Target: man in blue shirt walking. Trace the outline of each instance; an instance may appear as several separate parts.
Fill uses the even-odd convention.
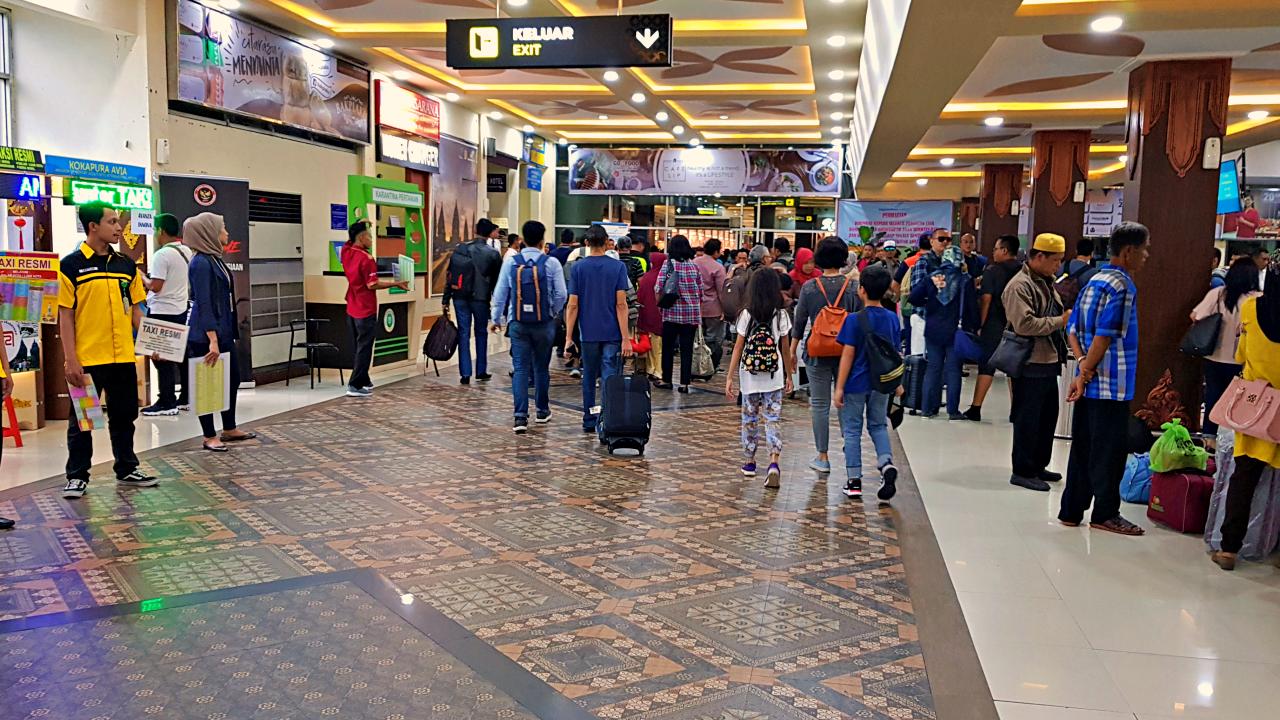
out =
[[[1083,521],[1084,512],[1092,505],[1091,528],[1131,536],[1144,535],[1143,529],[1121,517],[1119,487],[1126,461],[1129,408],[1136,382],[1139,337],[1137,289],[1131,276],[1141,270],[1150,254],[1149,230],[1142,224],[1127,221],[1114,228],[1110,241],[1110,263],[1102,266],[1080,292],[1067,326],[1070,345],[1080,364],[1068,394],[1068,401],[1076,403],[1072,428],[1073,438],[1059,519],[1065,525],[1076,527]]]
[[[504,261],[492,301],[490,330],[496,334],[508,321],[514,370],[512,391],[514,406],[513,432],[524,435],[528,429],[528,391],[531,373],[535,384],[536,424],[548,423],[551,416],[549,401],[549,368],[555,334],[556,318],[565,305],[567,294],[563,269],[556,259],[544,254],[541,249],[545,238],[545,226],[537,221],[527,221],[522,228],[523,250]]]
[[[572,263],[570,285],[572,289],[566,312],[566,357],[574,347],[574,328],[579,327],[581,340],[583,408],[582,430],[595,433],[600,409],[596,404],[596,383],[621,372],[622,358],[632,354],[626,293],[630,285],[626,267],[621,261],[606,255],[608,236],[602,225],[593,225],[586,231],[586,241],[590,254]]]

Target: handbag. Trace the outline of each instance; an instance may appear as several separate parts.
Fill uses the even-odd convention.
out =
[[[1272,387],[1264,380],[1249,381],[1235,376],[1224,394],[1211,411],[1210,419],[1221,426],[1227,427],[1238,433],[1272,443],[1280,443],[1280,391]]]
[[[658,295],[657,304],[660,309],[669,309],[675,306],[679,300],[679,279],[677,269],[671,266]]]
[[[1035,338],[1021,336],[1010,330],[1004,330],[998,345],[988,361],[989,365],[1011,377],[1018,378],[1030,359],[1034,348]]]
[[[1180,352],[1193,357],[1205,357],[1212,354],[1217,347],[1222,325],[1222,313],[1215,313],[1193,323],[1182,339],[1180,346]]]
[[[702,329],[699,324],[695,333],[691,373],[694,377],[707,378],[714,376],[715,369],[710,350],[705,343]]]
[[[976,363],[981,361],[983,353],[980,341],[976,333],[966,330],[962,327],[958,327],[953,338],[953,350],[963,363]],[[961,322],[963,323],[965,315],[965,291],[961,290],[959,301]]]
[[[637,332],[633,334],[632,343],[632,347],[633,351],[637,356],[649,353],[652,348],[652,342],[649,334],[644,332]]]

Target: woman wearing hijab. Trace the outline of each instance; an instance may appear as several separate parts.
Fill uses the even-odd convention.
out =
[[[233,293],[232,274],[221,258],[228,236],[222,216],[206,212],[187,219],[183,228],[184,243],[195,252],[188,269],[191,306],[189,325],[188,355],[213,367],[221,355],[226,355],[230,364],[230,406],[222,414],[223,429],[220,438],[216,433],[212,414],[201,415],[199,419],[203,432],[205,449],[214,452],[227,452],[227,442],[237,442],[256,438],[256,433],[237,430],[235,413],[240,371],[236,342],[238,338],[238,322]]]
[[[823,274],[822,270],[816,267],[814,252],[807,248],[801,248],[795,252],[795,267],[787,274],[793,279],[789,292],[793,300],[798,299],[802,288],[808,280],[819,277]]]
[[[927,363],[923,391],[924,395],[922,413],[927,418],[935,417],[941,407],[944,378],[947,388],[947,411],[950,420],[965,420],[959,409],[961,386],[962,360],[953,348],[957,329],[976,327],[976,289],[971,277],[965,272],[962,250],[953,246],[944,250],[939,261],[923,266],[930,271],[927,281],[913,282],[909,302],[915,307],[924,309],[925,325],[924,331]],[[916,271],[924,264],[923,259]]]
[[[661,366],[662,348],[662,321],[661,308],[658,307],[656,294],[658,274],[668,258],[663,252],[653,251],[649,256],[649,269],[642,275],[637,288],[637,297],[640,307],[637,322],[638,331],[648,333],[651,341],[651,348],[645,359],[646,371],[652,380],[658,381]]]
[[[1264,470],[1280,470],[1280,444],[1236,432],[1234,445],[1235,469],[1229,481],[1220,550],[1212,555],[1212,560],[1224,570],[1232,570],[1248,528],[1253,497]],[[1244,301],[1240,311],[1240,333],[1236,356],[1237,362],[1243,365],[1243,378],[1249,381],[1264,380],[1273,390],[1280,389],[1280,269],[1272,267],[1269,271],[1263,294]]]

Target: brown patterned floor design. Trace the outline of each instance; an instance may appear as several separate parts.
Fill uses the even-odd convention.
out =
[[[774,492],[739,476],[737,409],[708,388],[684,397],[655,390],[655,434],[643,458],[611,458],[579,430],[577,385],[557,372],[553,422],[518,438],[510,432],[509,381],[461,388],[454,378],[417,378],[379,389],[373,399],[339,399],[253,423],[260,439],[220,455],[202,451],[195,440],[145,454],[143,468],[163,479],[158,489],[118,492],[100,467],[85,499],[66,502],[50,486],[0,502],[0,515],[17,517],[20,529],[0,534],[0,621],[362,568],[373,569],[400,589],[435,608],[596,717],[677,720],[851,718],[907,720],[936,717],[891,511],[844,499],[837,480],[822,482],[804,468],[810,456],[808,409],[802,402],[787,402],[784,487]],[[0,654],[0,689],[17,693],[14,664]]]

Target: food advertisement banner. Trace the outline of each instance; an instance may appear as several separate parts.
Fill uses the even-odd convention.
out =
[[[713,194],[766,196],[838,196],[840,192],[840,150],[829,148],[794,150],[765,150],[686,148],[619,149],[579,148],[570,153],[570,193],[599,195],[618,194]]]
[[[364,143],[369,141],[370,78],[367,71],[265,29],[204,6],[193,0],[176,0],[176,49],[175,98]]]
[[[953,203],[949,201],[866,202],[853,200],[842,200],[838,202],[837,234],[851,244],[880,244],[887,241],[893,241],[908,252],[914,251],[920,234],[932,232],[936,228],[951,228],[953,220]]]

